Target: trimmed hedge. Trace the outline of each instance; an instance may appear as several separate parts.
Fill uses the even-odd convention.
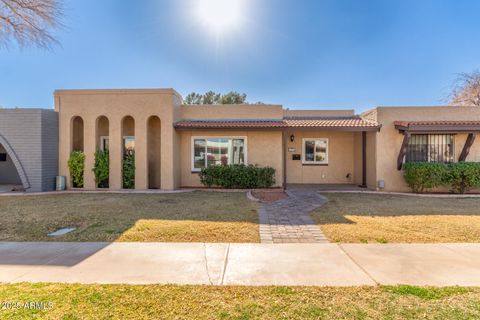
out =
[[[446,174],[445,180],[450,186],[452,192],[457,193],[464,193],[471,189],[476,187],[480,187],[480,163],[466,162],[460,162],[447,165],[448,170]]]
[[[73,187],[78,188],[84,188],[84,176],[85,158],[85,154],[81,151],[73,151],[70,155],[68,162],[69,172],[70,170],[70,175]]]
[[[97,150],[95,153],[95,162],[94,167],[92,170],[94,174],[97,187],[102,188],[109,188],[109,150],[102,151],[104,150]]]
[[[226,188],[237,188],[241,189],[260,188],[265,188],[273,186],[275,183],[275,169],[271,167],[260,167],[252,165],[216,165],[203,168],[199,174],[201,183],[208,187],[216,186]]]
[[[440,163],[413,162],[404,164],[404,179],[414,193],[424,192],[425,190],[443,186],[449,187],[452,193],[464,193],[473,188],[480,187],[480,163],[474,162],[462,162],[446,164]]]
[[[414,162],[404,163],[404,178],[406,182],[413,192],[419,193],[423,192],[427,189],[429,189],[441,186],[444,182],[446,167],[446,165],[442,163]]]
[[[135,157],[134,153],[130,153],[132,154],[125,154],[123,160],[123,168],[122,172],[123,188],[126,189],[134,189],[135,187]]]

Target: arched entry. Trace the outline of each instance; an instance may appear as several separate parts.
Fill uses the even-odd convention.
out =
[[[160,168],[161,164],[160,152],[161,144],[161,133],[160,135],[161,123],[159,117],[155,116],[151,116],[147,122],[147,138],[148,172],[148,189],[161,189],[161,172]]]
[[[6,163],[11,160],[12,167],[16,168],[16,173],[18,176],[18,178],[22,185],[24,189],[30,189],[30,184],[28,178],[24,169],[19,159],[15,153],[13,149],[5,138],[0,134],[0,149],[3,149],[6,155]],[[15,173],[12,173],[12,179],[15,179]],[[5,170],[9,170],[8,164],[6,166]]]
[[[72,127],[71,140],[71,151],[84,151],[84,124],[83,120],[80,116],[76,116],[72,118],[72,124],[71,129]]]
[[[110,175],[109,168],[110,161],[109,150],[109,119],[105,116],[99,116],[96,120],[96,125],[95,129],[96,141],[95,166],[94,173],[95,175],[96,187],[101,188],[109,188],[109,179]]]
[[[122,120],[121,126],[122,134],[123,161],[122,164],[122,187],[126,189],[135,189],[135,119],[131,116],[125,116]]]

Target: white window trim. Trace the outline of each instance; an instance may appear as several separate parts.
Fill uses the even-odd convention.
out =
[[[217,138],[234,139],[243,139],[244,141],[244,164],[247,165],[248,163],[248,144],[247,137],[245,136],[230,136],[218,135],[216,136],[192,136],[191,139],[191,171],[194,172],[199,172],[202,170],[199,168],[195,168],[194,165],[194,140],[199,139]]]
[[[327,165],[329,162],[329,139],[327,138],[303,138],[302,141],[302,164],[310,164]],[[326,143],[326,156],[324,161],[309,161],[305,160],[306,155],[305,152],[305,147],[306,141],[325,141]]]

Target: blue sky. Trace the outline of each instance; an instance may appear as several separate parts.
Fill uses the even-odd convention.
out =
[[[480,0],[246,0],[241,23],[218,36],[206,28],[194,13],[195,0],[73,0],[66,2],[65,28],[57,33],[62,46],[49,51],[33,48],[0,50],[0,105],[6,107],[49,107],[53,105],[52,93],[55,89],[80,88],[140,88],[173,87],[183,95],[191,91],[204,92],[210,89],[221,92],[233,90],[247,93],[248,100],[282,104],[293,109],[324,108],[354,108],[358,112],[377,105],[433,105],[442,104],[457,73],[480,68],[480,18]]]

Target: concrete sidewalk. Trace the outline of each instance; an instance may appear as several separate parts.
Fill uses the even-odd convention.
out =
[[[0,242],[0,282],[50,282],[95,283],[160,284],[267,285],[296,285],[349,286],[387,284],[402,284],[444,286],[456,285],[480,286],[480,244],[262,244],[213,244],[191,243],[69,243],[47,242]]]

